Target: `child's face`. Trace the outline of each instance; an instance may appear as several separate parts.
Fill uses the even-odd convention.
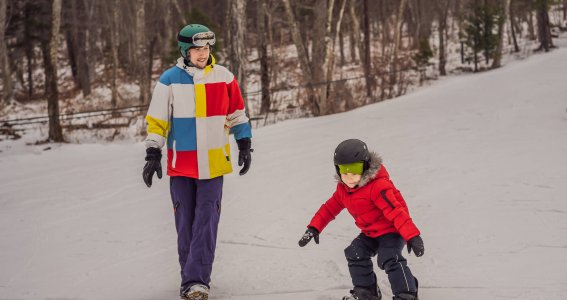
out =
[[[358,185],[358,184],[361,180],[362,175],[350,173],[344,173],[346,174],[341,174],[341,179],[349,188],[353,188]]]

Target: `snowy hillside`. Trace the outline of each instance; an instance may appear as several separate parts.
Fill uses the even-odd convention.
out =
[[[321,234],[321,244],[298,248],[297,242],[313,214],[334,190],[332,151],[343,138],[360,138],[381,154],[392,178],[405,197],[415,222],[421,230],[426,249],[424,257],[408,256],[409,265],[420,281],[420,299],[559,299],[567,297],[567,130],[567,48],[560,48],[549,54],[535,56],[484,74],[464,75],[435,82],[432,86],[398,99],[365,107],[348,113],[318,118],[288,121],[254,131],[252,169],[246,176],[231,175],[226,177],[217,254],[213,272],[211,299],[340,299],[351,286],[343,250],[359,232],[346,210]],[[175,232],[167,179],[158,180],[150,190],[142,183],[141,172],[144,161],[143,144],[81,145],[45,146],[23,146],[21,142],[2,142],[0,150],[0,299],[114,299],[125,300],[176,299],[179,280]],[[380,285],[388,300],[391,296],[385,274],[376,268]]]

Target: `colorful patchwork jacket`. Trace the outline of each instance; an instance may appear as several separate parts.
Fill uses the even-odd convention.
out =
[[[229,133],[233,133],[236,139],[251,138],[251,129],[244,108],[244,102],[237,82],[233,74],[223,66],[217,65],[211,54],[211,62],[203,69],[185,66],[182,57],[177,60],[177,65],[169,69],[162,74],[154,89],[146,120],[148,124],[147,130],[146,147],[154,147],[161,149],[167,141],[167,175],[172,176],[182,176],[200,179],[209,179],[224,175],[232,172],[229,141]]]

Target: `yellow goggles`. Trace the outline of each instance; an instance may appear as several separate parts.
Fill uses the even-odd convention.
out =
[[[341,174],[345,174],[350,173],[360,175],[362,175],[364,167],[364,163],[361,161],[362,162],[357,162],[349,164],[339,164],[338,166],[340,175]]]

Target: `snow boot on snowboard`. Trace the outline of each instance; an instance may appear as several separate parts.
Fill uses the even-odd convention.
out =
[[[378,287],[374,288],[375,289],[370,288],[360,287],[355,286],[351,291],[350,289],[350,295],[345,296],[344,295],[343,300],[381,300],[382,296],[380,291]]]
[[[393,298],[393,300],[420,300],[417,297],[417,295],[415,295],[412,293],[400,293],[402,294],[395,295]]]
[[[418,291],[414,292],[416,293],[401,293],[397,295],[394,295],[393,300],[419,300],[418,295]],[[418,281],[414,276],[416,284],[416,289],[418,289]]]
[[[181,292],[181,299],[184,300],[208,300],[208,298],[209,290],[207,286],[199,284],[197,284],[192,286],[184,291]]]

